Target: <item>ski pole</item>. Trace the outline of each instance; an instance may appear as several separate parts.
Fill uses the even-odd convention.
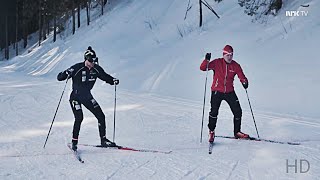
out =
[[[113,142],[115,142],[115,128],[116,124],[115,126],[116,120],[115,122],[116,116],[116,89],[117,85],[115,83],[115,91],[114,106],[114,121],[113,126],[114,124],[113,131]]]
[[[258,138],[260,139],[258,131],[255,120],[251,105],[248,94],[247,89],[245,89],[247,96],[247,97],[249,104],[250,108],[254,123]]]
[[[62,93],[57,107],[52,121],[50,128],[45,141],[43,148],[45,148],[47,141],[53,125],[56,115],[62,99],[63,95],[65,91],[66,86],[69,79],[69,76],[67,79]]]
[[[207,78],[208,74],[208,67],[209,63],[208,61],[206,68],[206,76],[205,81],[204,94],[203,107],[202,116],[201,131],[200,139],[200,143],[202,143],[203,126],[204,118],[205,105],[206,95]]]

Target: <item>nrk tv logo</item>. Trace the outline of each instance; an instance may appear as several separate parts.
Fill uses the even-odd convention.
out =
[[[286,16],[289,17],[300,17],[298,16],[304,17],[308,16],[308,13],[310,12],[306,11],[286,11]]]

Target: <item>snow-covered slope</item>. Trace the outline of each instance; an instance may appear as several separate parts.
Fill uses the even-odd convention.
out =
[[[40,47],[30,49],[21,55],[6,62],[0,62],[0,99],[1,103],[0,120],[0,162],[0,179],[195,179],[316,179],[319,175],[319,113],[317,103],[320,99],[316,92],[320,85],[316,80],[320,63],[316,56],[320,25],[318,20],[320,3],[315,0],[287,1],[277,17],[267,17],[267,24],[251,23],[251,17],[244,15],[243,10],[235,1],[224,1],[218,4],[211,3],[221,18],[217,19],[211,12],[205,9],[204,14],[204,26],[198,29],[198,0],[193,0],[186,21],[184,18],[187,2],[167,0],[158,1],[140,0],[128,0],[120,2],[112,1],[107,14],[97,19],[89,26],[78,29],[75,35],[59,40],[53,44],[50,38]],[[70,90],[70,83],[64,96],[46,148],[42,147],[64,84],[56,81],[57,73],[82,60],[84,52],[88,45],[92,46],[99,57],[101,66],[109,73],[121,80],[118,90],[116,143],[126,146],[149,149],[172,150],[172,154],[164,154],[121,152],[84,147],[80,148],[85,164],[77,163],[64,144],[70,142],[73,120],[73,116],[68,103],[68,97]],[[199,70],[199,66],[206,52],[212,52],[213,57],[221,57],[224,44],[231,44],[235,50],[234,59],[240,63],[250,82],[248,91],[261,137],[274,140],[303,142],[301,146],[293,146],[255,142],[240,141],[217,138],[212,156],[207,154],[207,143],[199,144],[205,74]],[[114,96],[113,87],[98,81],[92,92],[106,114],[108,138],[112,138],[113,100]],[[85,118],[80,134],[80,142],[94,144],[99,142],[96,118],[85,110]],[[244,110],[242,130],[255,136],[255,130],[244,90],[236,78],[235,87]],[[219,113],[217,135],[232,135],[232,113],[224,102]],[[306,173],[295,173],[293,168],[286,174],[286,160],[293,165],[295,160],[306,159],[310,164],[310,170]],[[309,4],[307,17],[285,17],[285,10],[302,10],[300,4]],[[208,140],[205,116],[204,141]],[[209,110],[209,93],[207,93],[207,101],[206,116]],[[210,72],[209,84],[211,84],[212,72]],[[178,29],[184,33],[182,39]]]

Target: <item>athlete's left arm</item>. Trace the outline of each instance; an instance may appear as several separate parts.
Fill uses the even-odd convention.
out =
[[[95,65],[95,67],[94,67],[96,70],[98,74],[98,78],[102,80],[111,85],[114,85],[114,80],[115,78],[105,72],[102,67],[98,66],[100,65]]]
[[[238,64],[237,63],[236,73],[241,83],[244,84],[242,83],[247,83],[248,85],[248,80],[243,72],[243,71],[240,65]]]

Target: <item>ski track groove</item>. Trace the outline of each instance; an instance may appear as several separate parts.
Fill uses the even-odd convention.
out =
[[[239,159],[233,166],[231,171],[229,173],[228,177],[226,178],[227,180],[230,179],[234,171],[238,165],[239,161]]]
[[[176,169],[176,171],[184,172],[184,174],[179,178],[181,179],[185,178],[191,174],[197,169],[195,168],[191,169],[193,170],[187,170],[189,171],[185,172],[186,169]],[[232,179],[232,174],[233,176],[234,172],[238,166],[239,162],[239,159],[234,165],[232,169],[227,178],[228,179]],[[192,148],[188,147],[190,148],[181,148],[171,149],[174,150],[180,150],[197,149],[203,149],[203,147],[198,147]],[[226,149],[221,149],[218,147],[213,149],[213,155],[225,150]],[[162,102],[159,102],[157,101],[153,103],[158,103],[160,104],[164,102],[165,104],[169,102],[169,103],[173,103],[170,101],[160,100]],[[248,174],[247,175],[248,178],[253,179],[253,178],[251,174],[249,168],[247,171]],[[134,103],[149,102],[146,97],[145,99],[138,99],[142,102],[136,102]],[[131,99],[132,96],[128,94],[127,95],[129,98],[126,98],[131,100],[132,98]],[[241,142],[236,142],[235,141],[236,145],[239,145],[243,143]],[[192,115],[188,114],[190,115],[186,115],[191,118]],[[225,142],[223,141],[225,140],[221,140],[221,143]],[[155,98],[155,100],[159,100],[159,99]],[[246,126],[249,127],[254,127],[252,126]],[[148,105],[144,106],[147,107],[148,107]],[[181,103],[177,103],[175,104],[179,104]],[[141,115],[140,111],[139,114]],[[244,175],[243,173],[241,176]],[[218,152],[217,151],[217,150],[220,151]],[[154,104],[153,106],[155,106]],[[251,144],[253,144],[252,142]],[[254,149],[253,151],[255,151]],[[145,114],[145,111],[144,112]],[[228,150],[228,147],[227,148]],[[177,155],[177,152],[176,153]]]
[[[107,180],[112,179],[122,168],[123,170],[124,165],[122,164],[120,164],[120,167],[119,167],[114,171],[111,173],[112,174],[107,176]]]
[[[184,176],[179,179],[182,180],[186,178],[195,171],[198,167],[196,167],[191,170],[189,170],[183,175]]]
[[[199,178],[199,180],[204,180],[208,178],[212,173],[207,173],[206,175]]]
[[[250,168],[248,166],[248,178],[249,180],[253,180],[252,176],[250,172]]]
[[[0,158],[23,158],[34,157],[49,156],[64,156],[72,154],[70,153],[52,153],[48,154],[50,153],[44,154],[26,154],[20,153],[16,155],[1,155]]]
[[[143,168],[143,167],[153,161],[151,160],[147,160],[147,161],[139,165],[136,161],[136,163],[138,166],[134,168],[127,173],[125,174],[130,174],[135,171],[141,168]]]
[[[172,119],[176,121],[187,119],[195,119],[194,110],[190,113],[178,114],[181,110],[179,106],[185,107],[187,103],[179,103],[179,101],[173,100],[174,101],[159,98],[155,98],[148,96],[141,98],[142,96],[138,95],[137,97],[128,93],[125,96],[125,103],[129,102],[138,103],[143,105],[143,110],[139,109],[135,110],[138,116],[137,119],[140,119],[141,126],[145,127],[149,125],[145,123],[144,115],[145,117],[161,115],[163,119]],[[199,173],[197,170],[202,164],[192,162],[185,153],[190,153],[187,151],[196,149],[203,150],[199,152],[206,152],[207,146],[197,146],[193,147],[187,146],[171,149],[177,152],[170,155],[170,162],[177,163],[174,165],[170,165],[174,171],[169,173],[168,177],[180,179],[191,178],[193,174],[197,175]],[[43,170],[37,170],[42,168],[40,163],[39,165],[39,157],[32,161],[32,157],[50,156],[44,158],[47,159],[52,160],[53,156],[57,156],[61,155],[66,156],[70,156],[68,162],[69,166],[76,164],[74,159],[70,153],[40,154],[42,153],[34,154],[24,154],[20,151],[18,146],[15,145],[10,149],[15,148],[19,155],[0,156],[0,158],[18,158],[17,161],[19,160],[18,169],[23,169],[21,175],[14,174],[14,176],[22,177],[24,175],[28,172],[33,172],[35,173],[28,178],[46,177]],[[157,158],[160,156],[153,156],[154,160],[150,159],[140,164],[133,158],[137,165],[136,167],[130,166],[130,170],[127,174],[132,174],[135,176],[140,175],[133,173],[138,170],[147,169],[151,171],[151,177],[162,173],[157,169],[167,168],[166,162]],[[230,151],[235,152],[235,151],[227,140],[219,140],[213,151],[212,156],[209,155],[210,159],[216,161],[217,155],[226,151]],[[1,102],[7,101],[12,112],[21,111],[24,106],[16,106],[15,103],[19,101],[20,97],[10,96],[5,98],[1,97]],[[153,107],[162,106],[166,106],[169,104],[176,104],[172,107],[178,107],[178,110],[173,112],[159,112]],[[301,152],[298,154],[311,158],[316,161],[320,160],[317,156],[311,156],[307,153],[311,152],[316,153],[317,147],[302,146],[310,152]],[[122,162],[119,167],[108,175],[107,179],[116,179],[117,175],[120,172],[126,169],[124,162]],[[90,168],[93,170],[101,169],[94,160],[96,158],[88,158],[88,161],[84,158],[86,164],[90,164]],[[229,173],[227,179],[232,179],[235,172],[239,166],[239,159],[232,167],[232,169]],[[39,102],[40,98],[28,91],[27,94],[27,98],[31,99],[34,103]],[[207,179],[212,174],[201,170],[198,179]],[[112,152],[105,151],[97,152],[88,152],[84,151],[80,153],[84,154],[114,153]],[[10,128],[21,125],[18,121],[12,121],[14,122],[5,126]],[[248,164],[247,175],[248,180],[254,179],[251,173],[251,170]],[[26,118],[28,119],[33,115],[28,113],[24,115],[20,114],[17,115],[18,118]],[[183,161],[193,166],[179,167],[178,161]],[[262,147],[258,145],[253,145],[255,143],[247,143],[251,145],[255,148],[250,149],[253,153],[257,151],[257,147]],[[294,149],[290,150],[290,154],[297,155],[297,150],[300,147],[294,147]],[[233,146],[240,146],[244,142],[237,141],[233,141]],[[3,120],[3,115],[8,116],[8,111],[1,112],[1,117]],[[191,106],[187,106],[187,110],[194,109],[194,104],[188,104]],[[205,154],[198,158],[202,159],[209,156]],[[156,166],[155,168],[147,168],[149,164]],[[165,133],[160,130],[152,133]],[[25,149],[29,149],[22,140]],[[248,155],[248,159],[250,159],[255,155]],[[32,140],[33,145],[36,141]],[[226,146],[224,147],[220,146],[219,144]],[[21,124],[25,124],[24,120]],[[27,127],[31,127],[29,123]],[[54,164],[56,162],[50,162]],[[42,105],[46,106],[47,104]]]
[[[311,122],[304,120],[300,120],[290,117],[281,117],[280,115],[278,116],[274,115],[270,115],[262,114],[259,113],[259,117],[272,120],[279,119],[279,117],[282,119],[290,120],[288,121],[294,123],[307,126],[316,127],[320,128],[320,123],[316,122]]]
[[[158,102],[156,103],[164,102],[162,103],[174,104],[183,106],[194,107],[200,108],[202,106],[196,102],[194,102],[182,99],[176,99],[172,97],[169,97],[157,95],[150,94],[152,95],[143,95],[139,94],[137,95],[139,98],[141,102],[143,98],[145,100],[142,102],[147,102],[147,100],[152,100]],[[320,123],[313,122],[309,122],[304,120],[298,120],[290,117],[286,117],[288,118],[284,118],[289,120],[288,123],[298,124],[307,126],[319,128],[320,127]],[[279,119],[279,117],[259,113],[255,115],[259,118],[263,118],[275,120],[273,119]],[[243,127],[247,129],[254,129],[254,126],[247,123],[246,124],[242,123],[244,124]],[[129,92],[122,92],[128,96],[131,96]],[[250,116],[249,110],[248,112],[243,112],[249,114]],[[223,118],[220,118],[220,122],[222,119]]]

